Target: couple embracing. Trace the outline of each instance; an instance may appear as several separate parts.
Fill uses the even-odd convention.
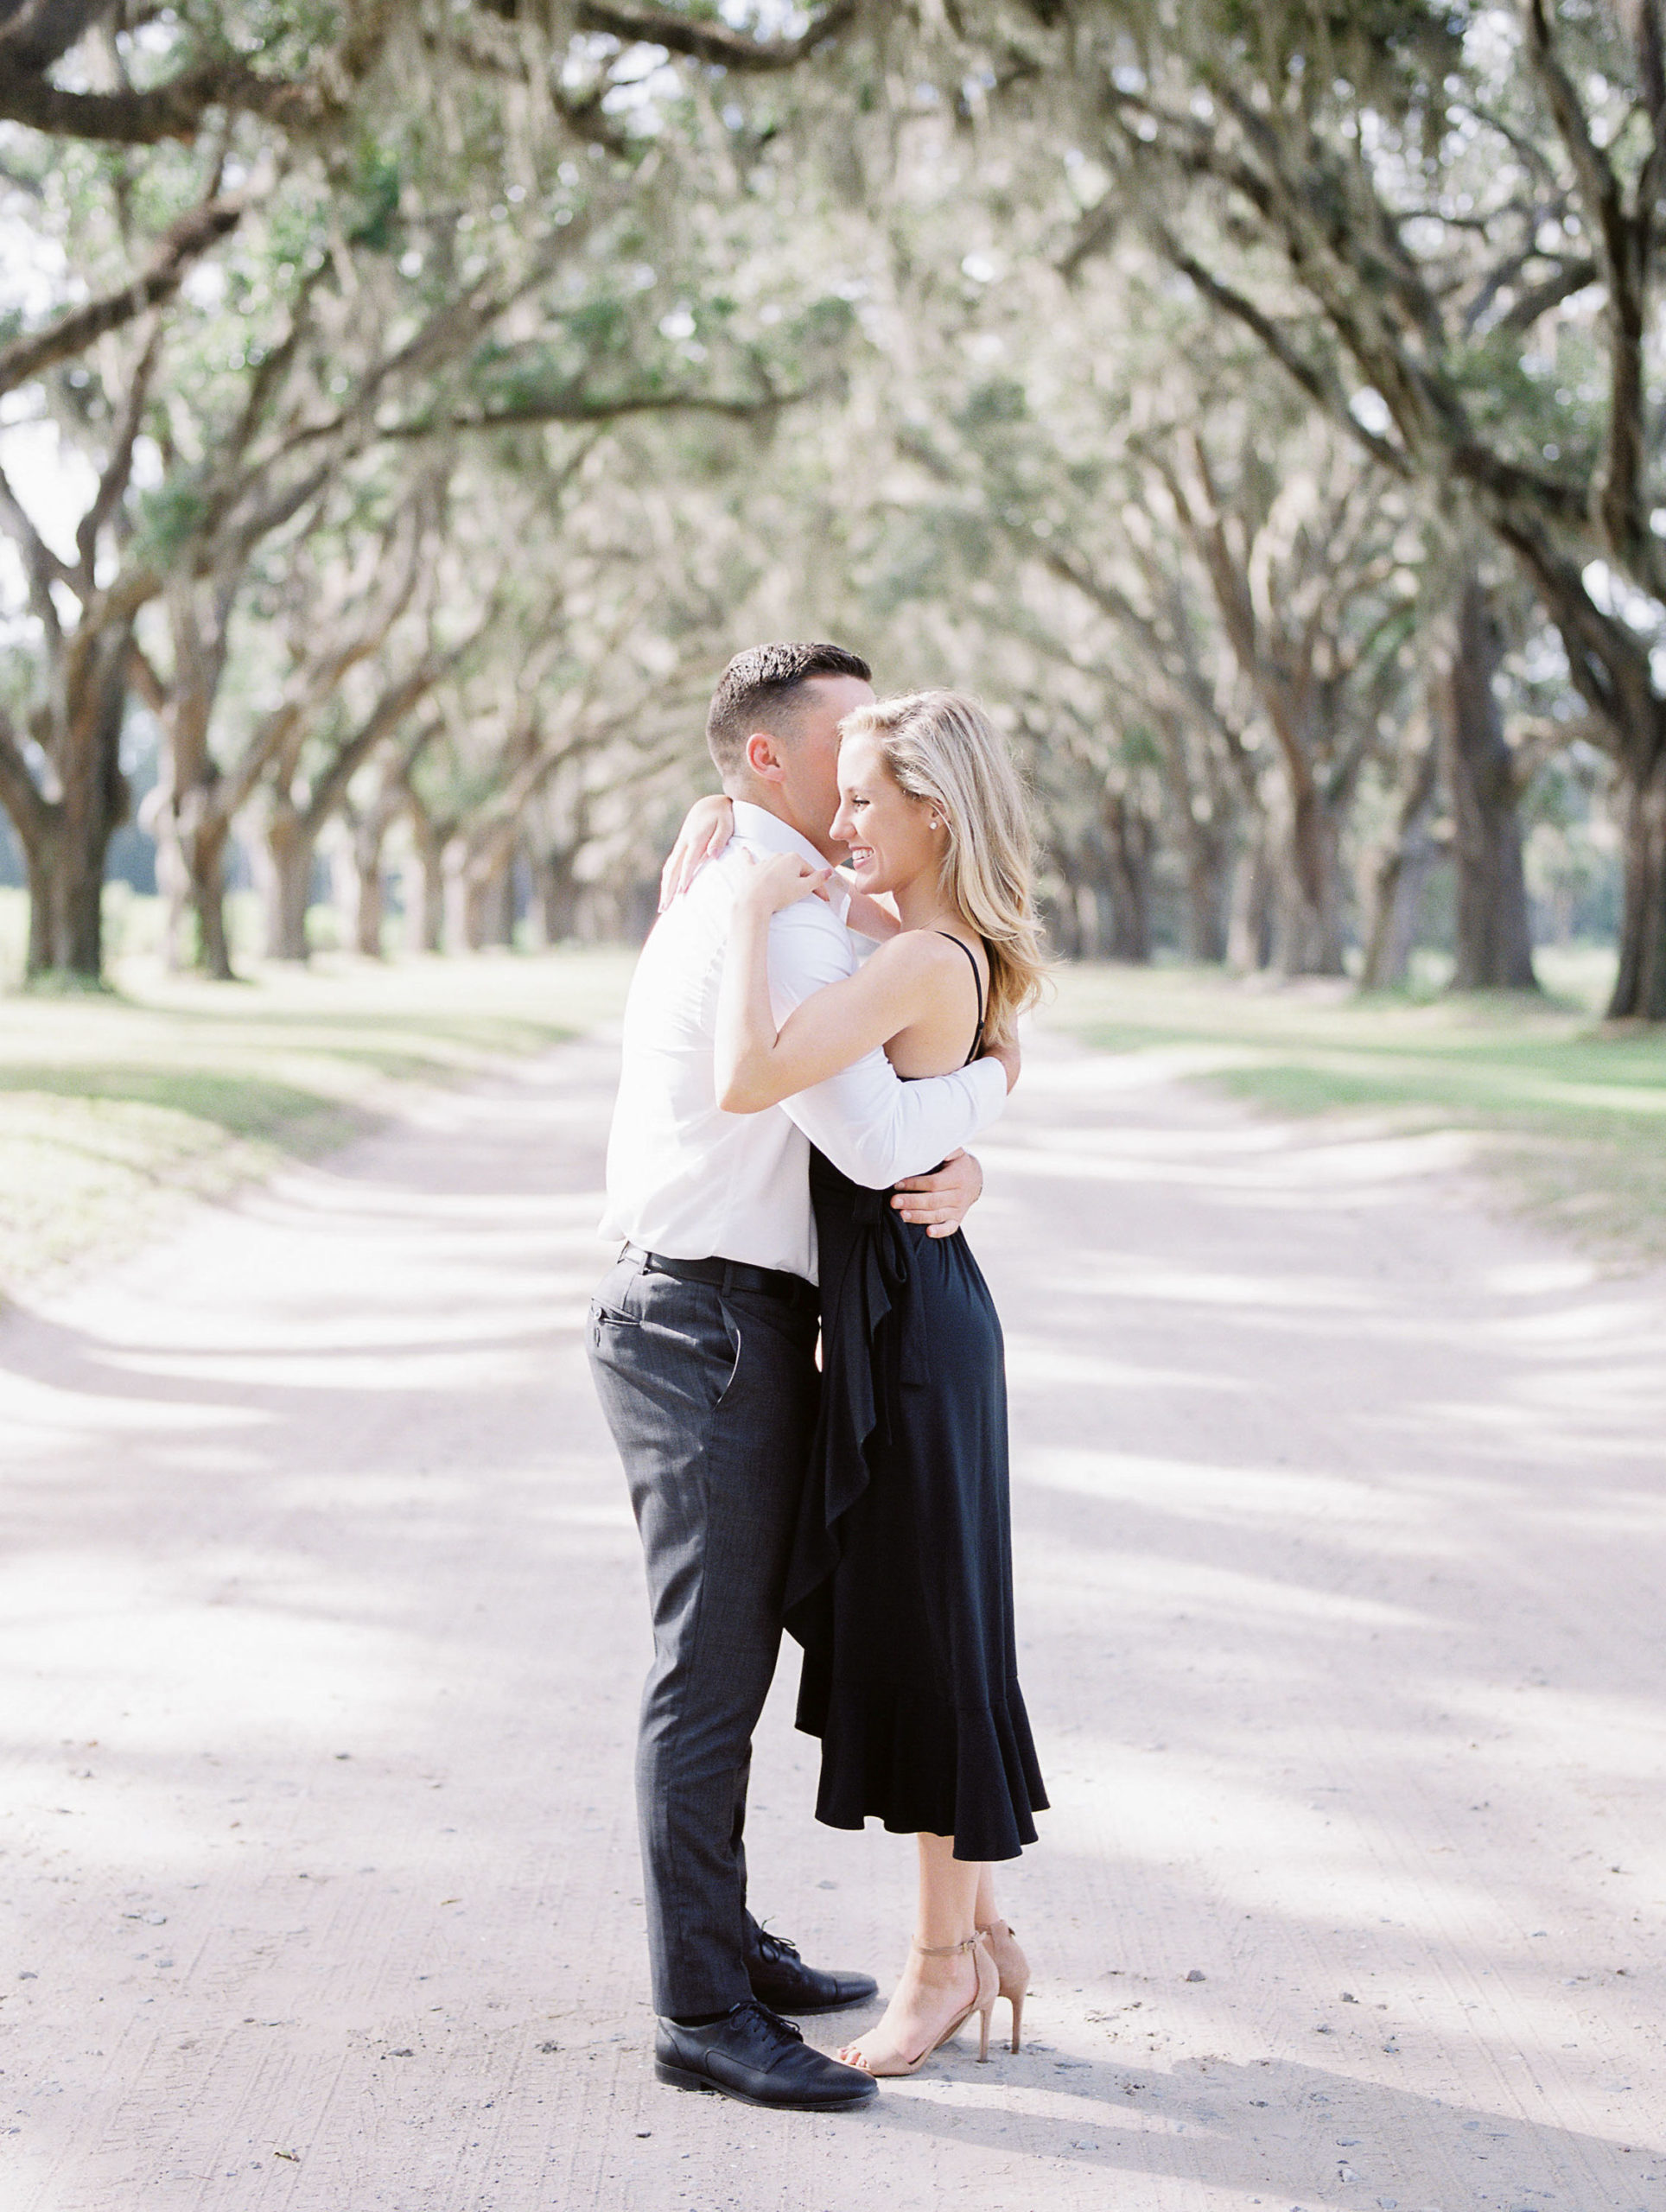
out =
[[[837,645],[790,643],[751,649],[728,664],[711,703],[707,737],[726,795],[696,807],[666,870],[672,897],[645,946],[626,1011],[622,1077],[608,1152],[607,1231],[625,1242],[590,1310],[590,1361],[626,1470],[645,1558],[655,1646],[641,1713],[637,1780],[660,2080],[771,2107],[832,2111],[867,2102],[882,2075],[910,2072],[976,2014],[985,2056],[994,2003],[1009,1999],[1015,2050],[1028,1968],[995,1902],[991,1867],[1033,1841],[1046,1799],[1015,1671],[1002,1344],[993,1301],[958,1229],[982,1183],[964,1147],[1000,1115],[1018,1068],[1013,1027],[1041,976],[1023,797],[1002,740],[974,702],[945,690],[876,702],[867,663]],[[791,2018],[860,2005],[877,1994],[872,1977],[815,1969],[747,1912],[743,1830],[752,1740],[786,1627],[804,1648],[798,1725],[822,1742],[817,1819],[849,1829],[873,1816],[918,1841],[920,1901],[907,1963],[878,2026],[830,2057],[806,2044]]]

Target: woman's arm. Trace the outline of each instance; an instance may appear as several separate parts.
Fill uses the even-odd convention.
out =
[[[733,801],[725,794],[714,794],[695,801],[690,807],[661,872],[658,912],[663,912],[689,887],[704,861],[716,859],[727,847],[733,833]],[[849,928],[873,942],[885,943],[899,933],[901,924],[892,910],[860,889],[843,870],[836,870],[837,880],[848,900],[843,918]]]
[[[843,918],[846,926],[868,939],[884,944],[900,933],[901,924],[894,912],[871,895],[861,891],[843,870],[836,870],[838,880],[848,894],[848,904]]]
[[[724,793],[701,798],[692,804],[662,869],[658,911],[663,913],[690,886],[704,861],[716,859],[727,847],[733,834],[733,801]],[[900,924],[893,911],[859,888],[843,870],[836,870],[838,881],[848,899],[843,918],[847,927],[871,941],[883,944],[899,933]]]
[[[812,993],[777,1031],[771,1000],[768,971],[768,933],[773,914],[820,887],[827,876],[792,855],[775,855],[748,878],[734,903],[716,1022],[715,1065],[718,1104],[734,1113],[758,1112],[847,1068],[911,1026],[928,1008],[938,966],[933,949],[921,933],[902,934],[879,949],[854,976]]]
[[[728,842],[733,831],[733,803],[726,794],[714,794],[697,800],[691,805],[661,872],[658,911],[663,913],[686,888],[705,861],[718,857]]]

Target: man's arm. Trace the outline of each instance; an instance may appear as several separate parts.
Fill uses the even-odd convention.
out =
[[[997,1061],[987,1058],[949,1076],[903,1082],[877,1048],[840,1073],[782,1102],[783,1109],[843,1174],[868,1187],[883,1190],[903,1178],[921,1176],[968,1144],[1003,1111],[1008,1090],[1007,1073]],[[843,929],[818,902],[804,900],[773,917],[768,942],[772,999],[779,1022],[814,990],[850,976],[856,958]]]

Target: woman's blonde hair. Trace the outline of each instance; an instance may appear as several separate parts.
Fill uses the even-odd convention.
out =
[[[948,833],[940,881],[963,918],[982,938],[990,960],[986,1032],[996,1042],[1010,1039],[1016,1017],[1039,997],[1046,968],[1032,899],[1033,844],[1024,791],[1005,742],[977,702],[949,690],[932,690],[857,709],[840,721],[841,736],[865,735],[874,741],[900,790],[934,806]]]

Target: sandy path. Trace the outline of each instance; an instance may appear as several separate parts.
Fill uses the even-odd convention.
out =
[[[1437,1146],[1345,1140],[1250,1119],[1140,1065],[1039,1052],[990,1166],[976,1235],[1011,1337],[1025,1676],[1058,1808],[1008,1895],[1040,1970],[1027,2048],[985,2069],[952,2053],[854,2120],[764,2115],[652,2083],[628,1772],[632,1713],[645,1648],[634,1538],[581,1358],[609,1052],[592,1044],[420,1116],[0,1327],[6,1515],[0,1999],[0,2204],[11,2212],[287,2207],[293,2212],[672,2212],[968,2209],[1655,2212],[1666,2200],[1662,1981],[1666,1281],[1612,1281],[1478,1211]],[[817,1831],[782,1682],[757,1762],[755,1899],[820,1959],[891,1968],[906,1920],[906,1847]]]

